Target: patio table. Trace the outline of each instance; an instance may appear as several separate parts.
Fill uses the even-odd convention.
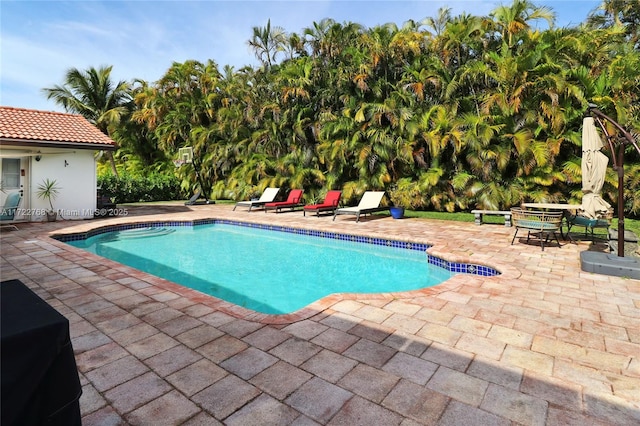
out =
[[[582,209],[582,204],[574,204],[552,203],[523,203],[522,206],[526,208],[542,209],[567,211],[568,210],[578,210]]]

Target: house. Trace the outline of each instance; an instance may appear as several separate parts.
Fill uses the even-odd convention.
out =
[[[52,205],[61,218],[68,219],[91,219],[96,208],[97,188],[96,161],[104,151],[117,149],[115,142],[80,115],[0,106],[0,170],[1,180],[0,205],[4,205],[4,201],[11,192],[21,192],[23,197],[15,218],[17,220],[32,221],[42,221],[46,216],[46,210],[50,208],[47,200],[40,199],[37,195],[38,186],[46,179],[55,180],[60,190]]]

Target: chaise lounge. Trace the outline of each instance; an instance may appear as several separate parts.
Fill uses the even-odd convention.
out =
[[[561,228],[561,235],[569,237],[569,234],[573,226],[584,227],[584,234],[586,238],[590,234],[591,241],[595,243],[595,236],[594,232],[595,228],[604,228],[608,229],[610,226],[610,217],[600,218],[591,218],[577,214],[569,214],[565,216],[567,230],[565,235]]]
[[[304,205],[302,201],[303,189],[292,189],[289,193],[286,201],[279,202],[275,202],[265,203],[264,208],[265,212],[271,209],[275,209],[276,213],[288,208],[292,211],[296,208]]]
[[[337,208],[341,198],[342,191],[338,190],[331,190],[327,192],[327,193],[322,203],[305,205],[303,209],[303,215],[306,216],[306,212],[315,212],[317,217],[319,217],[320,212],[329,212],[333,213]]]
[[[273,202],[278,193],[280,188],[266,188],[260,198],[256,200],[250,200],[237,202],[233,210],[235,210],[238,206],[247,207],[249,212],[254,207],[263,207],[266,203]]]
[[[345,214],[351,214],[356,215],[356,222],[359,222],[359,216],[373,213],[379,211],[388,210],[388,207],[381,207],[380,204],[385,192],[383,191],[366,191],[363,195],[358,205],[359,206],[340,208],[335,210],[333,220],[335,220],[336,215]]]

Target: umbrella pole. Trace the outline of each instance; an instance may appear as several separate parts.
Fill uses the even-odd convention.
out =
[[[620,144],[618,147],[618,164],[617,168],[618,180],[618,250],[617,248],[618,257],[624,257],[625,253],[625,237],[624,208],[624,144]]]

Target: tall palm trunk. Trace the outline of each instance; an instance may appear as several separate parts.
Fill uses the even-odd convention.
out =
[[[115,159],[113,153],[113,151],[106,151],[106,154],[108,159],[111,166],[111,169],[113,174],[116,179],[119,179],[119,176],[117,170]]]

